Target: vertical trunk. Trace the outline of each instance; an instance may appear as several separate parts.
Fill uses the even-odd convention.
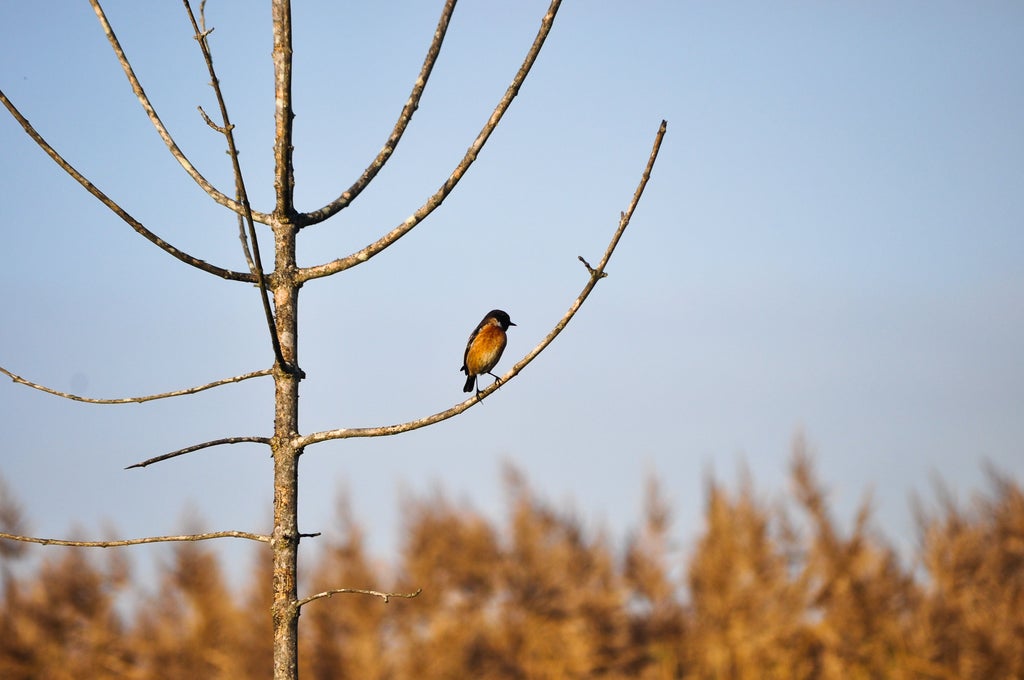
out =
[[[272,54],[275,76],[275,142],[274,147],[275,167],[274,182],[276,201],[275,213],[282,217],[294,215],[293,198],[294,177],[292,163],[292,125],[294,117],[291,98],[292,68],[292,41],[290,7],[290,0],[272,0],[273,28],[273,50]]]
[[[298,287],[290,275],[295,269],[295,227],[287,223],[276,223],[275,229],[277,260],[274,290],[276,321],[283,357],[289,367],[275,367],[275,421],[273,447],[274,469],[274,524],[271,546],[273,553],[273,597],[272,612],[274,643],[274,680],[295,680],[298,676],[298,654],[297,557],[299,540],[298,517],[298,465],[301,452],[293,443],[298,431],[298,404],[300,373],[289,368],[298,366],[297,343]]]
[[[274,526],[271,545],[273,553],[273,601],[272,605],[274,680],[296,680],[298,676],[297,550],[299,542],[298,519],[298,465],[301,452],[293,443],[298,432],[298,396],[300,378],[297,346],[298,286],[294,279],[296,229],[293,202],[291,78],[292,44],[289,0],[272,0],[273,30],[273,59],[275,75],[275,166],[274,183],[276,199],[273,224],[275,243],[275,270],[272,279],[278,336],[285,365],[275,367],[275,424],[272,450],[274,459]]]
[[[274,225],[275,249],[278,259],[274,278],[273,297],[282,354],[288,366],[274,368],[273,475],[273,531],[270,547],[273,552],[273,603],[270,610],[273,623],[273,676],[275,680],[294,680],[299,677],[298,649],[299,645],[299,611],[296,601],[298,597],[296,586],[299,540],[299,456],[302,452],[294,446],[299,428],[299,373],[287,367],[298,367],[298,313],[299,289],[290,274],[295,271],[295,225],[279,222]]]

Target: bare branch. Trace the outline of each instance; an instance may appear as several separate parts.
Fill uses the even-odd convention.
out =
[[[188,541],[196,541],[220,538],[241,538],[260,542],[269,543],[271,537],[264,535],[239,531],[221,531],[202,534],[148,537],[141,538],[110,541],[78,541],[42,538],[16,535],[0,532],[0,539],[48,545],[76,547],[98,547],[103,548],[165,542]]]
[[[414,228],[444,201],[472,165],[493,131],[508,109],[534,64],[550,31],[561,0],[552,0],[533,44],[511,84],[486,123],[455,169],[441,187],[425,203],[403,222],[375,242],[348,256],[323,264],[300,269],[297,276],[300,282],[333,274],[361,263],[380,253]]]
[[[360,194],[379,172],[390,158],[401,139],[413,115],[418,108],[421,97],[440,52],[449,23],[457,0],[447,0],[436,28],[433,40],[412,90],[387,141],[377,156],[364,171],[358,180],[336,199],[332,202],[320,209],[301,216],[300,224],[304,226],[321,222],[333,216],[348,206]]]
[[[363,437],[390,436],[425,427],[446,420],[463,412],[490,394],[497,386],[496,382],[489,387],[480,391],[479,396],[475,395],[449,409],[413,421],[385,426],[361,428],[342,428],[317,432],[302,436],[297,439],[296,446],[300,448],[330,440]],[[504,382],[507,376],[503,376],[501,380]]]
[[[80,402],[96,404],[117,404],[140,403],[160,399],[193,394],[226,384],[235,383],[252,378],[271,375],[273,369],[265,369],[215,381],[207,384],[164,393],[135,397],[104,399],[91,398],[63,392],[29,381],[20,376],[15,374],[0,366],[0,372],[11,378],[13,382],[21,384],[53,395]]]
[[[186,172],[213,200],[237,213],[241,213],[243,209],[241,205],[213,187],[191,163],[177,145],[162,122],[144,91],[116,37],[98,0],[90,0],[91,5],[136,96],[158,134],[164,142],[170,152]],[[254,212],[254,220],[263,223],[269,222],[269,216],[263,213]]]
[[[386,604],[393,598],[413,599],[422,593],[422,588],[418,589],[412,593],[388,593],[372,590],[345,588],[339,588],[326,591],[312,595],[297,601],[296,606],[300,608],[305,605],[311,602],[325,597],[329,598],[336,594],[361,594],[374,596],[382,598]]]
[[[244,436],[238,437],[223,438],[202,443],[181,449],[146,460],[126,467],[125,469],[142,468],[152,464],[190,453],[199,450],[220,445],[242,443],[259,443],[269,445],[271,444],[271,439],[266,437]]]
[[[213,30],[201,30],[190,4],[189,0],[182,0],[205,61],[218,104],[223,125],[216,125],[200,106],[200,112],[209,125],[225,136],[228,146],[228,154],[231,159],[236,189],[236,197],[242,208],[241,214],[247,226],[252,250],[251,256],[243,231],[242,236],[243,252],[259,288],[262,305],[277,365],[287,370],[288,365],[283,358],[275,320],[271,307],[255,229],[251,207],[248,199],[238,153],[233,134],[234,125],[230,121],[226,105],[214,67],[208,37]],[[205,29],[205,2],[201,6],[203,29]]]
[[[637,206],[648,181],[667,129],[667,121],[662,121],[658,131],[646,166],[631,202],[626,211],[620,214],[620,223],[596,269],[580,257],[588,269],[589,278],[585,286],[564,315],[546,337],[497,381],[480,393],[449,409],[417,420],[387,426],[363,428],[345,428],[318,432],[299,437],[296,441],[296,446],[302,448],[328,440],[362,437],[389,436],[424,427],[450,418],[466,410],[516,376],[544,350],[566,327],[598,282],[607,275],[604,269],[609,261]]]
[[[209,273],[225,279],[255,283],[255,278],[250,274],[224,269],[208,263],[176,248],[156,235],[135,219],[81,174],[45,141],[1,90],[0,100],[32,139],[66,172],[95,197],[142,236],[179,260]]]
[[[595,269],[603,274],[605,267],[624,232],[641,198],[654,167],[662,142],[667,130],[667,120],[662,120],[658,130],[656,136],[649,159],[630,204],[627,209],[620,217],[620,226],[609,245],[602,259]]]

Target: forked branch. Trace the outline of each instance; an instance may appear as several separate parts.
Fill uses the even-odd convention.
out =
[[[243,210],[242,205],[219,191],[208,182],[189,160],[177,145],[152,105],[122,48],[98,0],[89,0],[105,34],[129,82],[136,97],[149,118],[152,124],[172,155],[186,172],[214,201],[240,214]],[[270,219],[265,213],[253,212],[253,217],[257,222],[266,223]]]
[[[0,532],[0,539],[4,539],[46,545],[52,545],[74,547],[95,547],[106,548],[153,543],[187,541],[196,541],[220,538],[241,538],[260,542],[269,543],[270,537],[265,535],[239,531],[221,531],[208,533],[188,535],[160,536],[108,541],[80,541],[43,538],[17,535]]]
[[[35,383],[15,374],[0,366],[0,372],[11,378],[13,382],[18,383],[37,390],[74,401],[96,404],[117,404],[140,403],[161,399],[193,394],[226,384],[235,383],[252,378],[271,375],[273,369],[265,369],[215,381],[202,385],[169,392],[135,397],[101,399],[85,397],[60,391]]]
[[[588,271],[589,277],[587,283],[564,315],[544,339],[497,381],[486,389],[449,409],[417,420],[386,426],[362,428],[345,428],[318,432],[299,437],[295,445],[300,448],[329,440],[360,437],[387,436],[421,428],[450,418],[468,409],[516,376],[544,350],[565,328],[585,301],[599,281],[607,276],[605,269],[637,206],[652,172],[663,139],[667,129],[667,121],[662,121],[656,136],[646,167],[628,208],[621,213],[618,227],[607,247],[605,253],[596,267],[592,267],[581,257]]]
[[[561,0],[552,0],[529,52],[506,92],[486,123],[460,162],[440,188],[418,209],[399,225],[373,243],[350,255],[334,261],[298,270],[298,280],[302,282],[336,273],[361,263],[380,253],[414,228],[436,209],[445,200],[469,169],[516,96],[536,60],[551,29],[560,4]]]
[[[206,272],[225,279],[252,283],[256,283],[252,274],[234,271],[215,266],[176,248],[151,232],[81,174],[56,151],[33,127],[1,90],[0,100],[25,131],[52,160],[90,193],[142,236],[169,254],[183,262]]]
[[[320,209],[299,217],[299,225],[304,226],[321,222],[336,214],[349,205],[366,187],[380,171],[392,155],[419,105],[420,100],[440,51],[457,0],[447,0],[436,28],[433,40],[412,90],[385,145],[356,182],[332,202]]]

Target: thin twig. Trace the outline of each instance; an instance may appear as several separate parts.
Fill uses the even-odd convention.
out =
[[[433,40],[411,92],[386,143],[376,157],[364,171],[358,180],[336,199],[322,208],[301,216],[300,225],[305,226],[321,222],[333,216],[349,205],[369,184],[389,160],[399,143],[417,108],[441,49],[448,26],[456,4],[456,0],[447,0],[443,9],[436,28]]]
[[[454,189],[473,163],[514,99],[536,60],[550,31],[561,0],[552,0],[536,37],[524,61],[506,92],[486,123],[455,169],[439,189],[425,203],[403,222],[375,242],[348,256],[327,263],[300,269],[297,274],[300,282],[333,274],[361,263],[380,253],[414,228],[436,209]]]
[[[245,259],[250,271],[256,271],[257,268],[250,251],[248,241],[248,236],[246,230],[246,219],[240,214],[236,216],[239,235],[239,238]]]
[[[133,91],[158,134],[164,142],[170,152],[186,172],[214,201],[238,213],[242,213],[242,206],[213,187],[192,164],[177,145],[162,122],[144,91],[114,33],[98,0],[90,0],[97,17],[130,84]],[[261,223],[269,223],[269,216],[263,213],[253,212],[254,219]]]
[[[412,593],[387,593],[373,590],[346,588],[339,588],[326,591],[315,594],[297,601],[296,606],[300,608],[309,603],[322,598],[329,598],[336,594],[359,594],[375,596],[383,599],[385,603],[389,602],[391,598],[398,598],[411,599],[416,597],[421,594],[422,588],[418,589]]]
[[[271,375],[273,369],[265,369],[219,380],[199,386],[163,393],[134,397],[103,399],[85,397],[60,391],[35,383],[15,374],[0,366],[0,372],[10,377],[12,381],[53,395],[80,402],[96,404],[117,404],[140,403],[160,399],[193,394],[226,384],[235,383],[252,378]]]
[[[226,134],[234,129],[234,125],[223,126],[216,124],[205,111],[202,106],[197,106],[198,111],[206,124],[215,131],[221,134]],[[202,35],[206,36],[209,32],[202,34]]]
[[[209,441],[174,451],[134,464],[128,466],[124,469],[143,468],[149,465],[193,452],[199,450],[220,445],[242,443],[259,443],[269,445],[272,439],[265,437],[243,436],[241,437],[232,437]]]
[[[298,438],[294,444],[300,449],[321,442],[337,439],[360,437],[387,436],[421,428],[450,418],[468,409],[516,376],[544,350],[566,327],[597,284],[606,274],[604,270],[631,219],[649,179],[667,128],[667,121],[662,121],[658,131],[646,166],[631,202],[626,211],[620,214],[619,225],[597,267],[591,267],[585,262],[589,275],[587,283],[564,315],[546,337],[497,381],[480,392],[479,396],[473,396],[451,408],[413,421],[386,426],[362,428],[344,428],[312,433]]]
[[[57,164],[90,193],[142,236],[174,257],[185,263],[224,279],[255,283],[255,279],[251,273],[244,273],[217,267],[180,250],[165,241],[145,227],[88,180],[60,155],[33,127],[1,90],[0,100],[25,131]]]
[[[148,537],[141,538],[110,541],[79,541],[33,537],[16,535],[0,532],[0,539],[4,539],[46,545],[51,545],[75,547],[97,547],[104,548],[164,542],[189,541],[196,541],[220,538],[240,538],[262,542],[269,543],[271,537],[265,535],[239,531],[221,531],[202,534]]]
[[[182,0],[205,61],[218,104],[223,125],[215,125],[202,108],[199,109],[206,121],[226,138],[235,179],[236,197],[242,208],[242,214],[247,225],[252,251],[252,259],[243,238],[243,250],[261,294],[261,300],[276,362],[283,369],[288,370],[288,366],[283,357],[273,312],[271,308],[264,272],[261,261],[258,241],[254,225],[251,207],[248,199],[238,153],[233,134],[234,125],[230,121],[226,105],[213,64],[212,55],[207,38],[212,31],[205,30],[205,14],[201,15],[203,26],[201,30],[190,4],[189,0]],[[205,2],[201,7],[202,12],[205,8]]]
[[[586,259],[581,256],[578,256],[578,260],[583,263],[583,264],[591,275],[595,275],[596,274],[603,278],[607,276],[607,272],[597,272],[590,264]],[[621,220],[621,213],[620,218]]]

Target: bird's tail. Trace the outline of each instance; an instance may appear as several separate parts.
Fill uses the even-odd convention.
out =
[[[466,383],[465,383],[463,391],[467,393],[473,391],[475,384],[476,380],[476,376],[472,375],[468,375]]]

